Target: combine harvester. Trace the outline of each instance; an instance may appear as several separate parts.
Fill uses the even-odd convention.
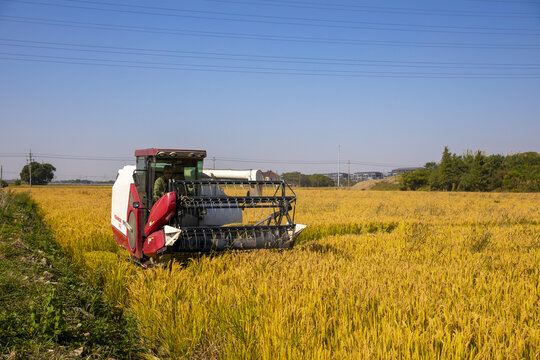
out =
[[[152,148],[135,151],[136,165],[128,165],[120,169],[112,190],[111,224],[116,242],[131,253],[134,260],[144,266],[160,260],[165,260],[177,253],[223,251],[231,249],[245,250],[250,249],[283,249],[292,247],[296,239],[306,225],[294,224],[294,210],[296,197],[290,186],[283,181],[263,181],[260,170],[203,170],[203,160],[206,156],[205,150],[158,149]]]

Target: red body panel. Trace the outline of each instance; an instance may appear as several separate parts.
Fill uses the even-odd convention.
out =
[[[117,244],[123,247],[128,250],[129,250],[129,245],[127,236],[126,236],[115,227],[116,226],[111,225],[113,232],[114,238]]]
[[[143,250],[144,254],[155,259],[158,259],[157,251],[165,247],[165,234],[163,230],[159,230],[149,235],[143,245]]]
[[[165,225],[167,225],[175,213],[176,211],[176,192],[169,192],[160,198],[153,206],[151,210],[148,218],[148,222],[145,227],[144,232],[146,236],[150,236],[149,235]]]

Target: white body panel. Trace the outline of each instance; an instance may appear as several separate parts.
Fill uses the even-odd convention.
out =
[[[208,176],[218,179],[241,180],[263,180],[262,173],[260,170],[253,169],[245,170],[223,170],[203,169],[203,173]]]
[[[181,234],[181,230],[177,228],[167,225],[165,225],[163,229],[164,229],[165,237],[166,237],[166,241],[165,245],[168,246],[172,246],[180,236]]]
[[[135,165],[127,165],[118,171],[118,176],[113,186],[112,191],[111,216],[111,224],[123,234],[127,236],[128,231],[125,225],[127,222],[127,213],[129,198],[130,185],[134,183],[133,174],[136,168]]]

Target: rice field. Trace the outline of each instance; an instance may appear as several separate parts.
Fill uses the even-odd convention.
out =
[[[295,221],[309,225],[294,249],[287,251],[230,252],[214,256],[202,256],[146,270],[128,263],[126,252],[114,243],[110,226],[111,187],[32,187],[31,194],[41,206],[46,222],[55,231],[56,239],[78,263],[85,267],[95,283],[105,288],[108,296],[127,311],[134,314],[147,344],[158,358],[248,359],[356,359],[361,358],[540,359],[540,194],[479,193],[384,192],[299,189]]]

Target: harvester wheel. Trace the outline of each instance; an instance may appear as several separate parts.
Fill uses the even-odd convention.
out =
[[[128,229],[128,235],[129,245],[131,250],[135,250],[137,235],[137,230],[136,217],[134,212],[132,211],[129,216],[128,221],[129,226],[132,228]]]

